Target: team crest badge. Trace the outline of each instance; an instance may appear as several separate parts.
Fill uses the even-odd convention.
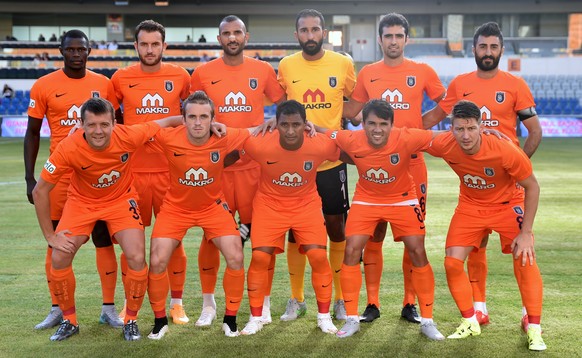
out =
[[[257,89],[258,85],[258,80],[255,78],[250,78],[249,81],[249,87],[253,90]]]
[[[524,214],[523,210],[520,206],[517,206],[513,207],[514,212],[519,215],[523,215]]]
[[[130,205],[132,207],[137,209],[138,207],[138,206],[137,202],[133,199],[129,199],[128,202]]]
[[[225,201],[224,203],[223,201],[222,206],[226,212],[227,211],[230,212],[230,209],[227,203]]]
[[[397,152],[396,154],[392,154],[390,157],[390,161],[392,165],[397,165],[399,163],[400,159],[399,155]]]
[[[340,170],[339,174],[340,180],[340,182],[345,183],[347,179],[346,172],[344,170]]]
[[[303,167],[305,171],[311,171],[313,168],[313,162],[311,161],[305,161],[304,163],[304,167]]]
[[[505,92],[501,91],[497,91],[496,94],[495,98],[496,102],[500,104],[504,102],[505,100]]]
[[[330,76],[329,79],[329,83],[330,87],[335,88],[337,85],[337,77],[334,76]]]
[[[210,158],[212,163],[217,163],[220,159],[220,155],[218,151],[215,151],[210,153]]]
[[[91,97],[94,98],[99,98],[100,96],[100,92],[98,91],[92,91],[91,93]]]
[[[416,76],[407,76],[407,85],[410,87],[414,87],[416,84]]]
[[[494,176],[495,174],[494,169],[492,168],[484,168],[485,175],[489,176],[490,177]]]
[[[165,83],[165,90],[168,92],[172,92],[174,88],[174,86],[173,81],[169,80],[166,80]]]
[[[129,153],[124,153],[126,154],[121,155],[120,159],[122,163],[128,162],[127,161],[129,158]]]
[[[426,194],[426,183],[425,185],[424,183],[420,185],[420,189],[422,194]]]

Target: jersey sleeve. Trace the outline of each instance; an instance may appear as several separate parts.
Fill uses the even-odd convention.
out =
[[[518,182],[527,178],[533,174],[533,168],[530,160],[520,147],[518,147],[513,144],[502,139],[498,139],[505,142],[502,143],[504,155],[502,156],[504,161],[503,165],[506,169],[509,174]]]
[[[121,72],[116,71],[111,78],[111,80],[114,90],[115,95],[117,99],[118,103],[122,103],[124,98],[119,79],[119,73]]]
[[[358,74],[356,83],[355,88],[352,94],[352,99],[361,103],[365,103],[370,99],[366,89],[365,86],[365,81],[366,71],[365,66]]]
[[[438,104],[438,105],[444,112],[448,114],[451,112],[452,108],[456,103],[458,101],[456,93],[457,89],[457,82],[455,77],[450,83],[446,91],[446,95],[445,96]]]
[[[124,126],[128,137],[127,139],[131,142],[133,147],[136,148],[142,145],[147,142],[150,138],[154,137],[162,128],[154,121],[138,124],[130,126]]]
[[[322,136],[323,142],[323,152],[326,156],[325,159],[331,162],[334,162],[339,160],[340,154],[340,149],[336,144],[331,138],[326,136]]]
[[[286,62],[285,57],[280,63],[278,69],[277,75],[277,79],[280,85],[283,89],[284,90],[286,90],[287,86],[286,85],[285,78],[286,74],[285,73],[285,69],[286,65],[285,64]]]
[[[257,137],[252,137],[252,136],[243,142],[243,144],[241,154],[242,157],[246,157],[253,160],[257,161],[259,159],[257,158],[258,154],[256,149],[257,147],[257,143],[260,139]]]
[[[517,89],[516,93],[517,99],[514,106],[514,111],[517,112],[526,108],[535,107],[535,102],[532,94],[526,82],[522,78],[518,78],[516,82],[517,82]]]
[[[238,150],[242,149],[244,143],[250,136],[250,132],[246,129],[229,128],[227,132],[227,151],[230,152],[234,150]]]
[[[267,80],[265,88],[265,93],[271,102],[275,103],[282,99],[285,94],[285,92],[278,81],[274,69],[267,63],[265,64],[269,67],[267,70]]]
[[[445,133],[437,136],[431,141],[425,151],[435,157],[443,157],[447,149],[447,145],[451,142],[452,135],[449,131],[449,133]]]
[[[115,110],[118,110],[120,107],[120,102],[118,98],[112,81],[111,80],[107,80],[107,97],[106,99],[111,103]]]
[[[425,90],[427,94],[431,100],[436,98],[442,95],[446,90],[436,72],[433,68],[428,65],[425,65],[425,71],[426,85]]]
[[[350,97],[352,94],[356,85],[356,77],[354,64],[348,59],[346,58],[347,62],[346,71],[345,86],[344,84],[343,92],[345,97]]]
[[[30,117],[41,119],[45,116],[47,109],[46,95],[43,92],[42,88],[42,84],[37,81],[31,88],[30,97],[29,107],[27,112]]]
[[[190,93],[191,82],[191,78],[189,74],[186,70],[182,69],[182,79],[183,87],[181,92],[180,93],[180,99],[183,100],[187,99]]]
[[[426,130],[414,128],[404,128],[402,129],[406,136],[406,141],[409,146],[410,144],[410,149],[412,152],[425,151],[429,147],[432,140],[432,136],[433,132],[430,130]]]
[[[191,94],[198,90],[202,90],[203,89],[200,77],[200,68],[202,67],[198,67],[198,68],[194,70],[191,76],[190,83],[190,88],[189,90],[190,94]]]
[[[70,167],[65,157],[63,146],[61,141],[57,147],[54,153],[50,155],[45,164],[39,176],[44,180],[52,184],[57,184],[62,175],[70,171]]]

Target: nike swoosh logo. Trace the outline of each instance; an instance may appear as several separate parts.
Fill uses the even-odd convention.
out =
[[[144,295],[138,296],[133,295],[133,297],[132,295],[133,299],[139,299],[144,297]]]
[[[223,80],[219,80],[215,81],[211,81],[212,86],[213,85],[222,81]]]
[[[173,271],[173,274],[179,274],[184,272],[184,270],[180,271]]]
[[[239,301],[235,301],[229,300],[229,302],[233,304],[240,303],[240,299]]]
[[[84,170],[85,170],[91,167],[92,166],[94,165],[92,164],[90,165],[89,165],[85,167],[82,166],[81,169]]]
[[[425,226],[420,226],[421,231],[422,230],[425,229]]]
[[[129,88],[133,88],[138,85],[139,85],[139,83],[137,84],[131,84],[130,83]]]
[[[293,80],[292,83],[296,83],[302,80]]]
[[[61,296],[64,294],[62,293],[54,293],[55,296]]]
[[[57,98],[62,96],[66,94],[67,93],[63,93],[61,94],[57,94],[55,95]]]
[[[117,271],[113,271],[109,272],[107,270],[106,275],[109,275],[114,273]]]
[[[335,270],[335,273],[339,273],[341,270],[340,268],[339,270]]]
[[[208,268],[204,268],[204,266],[202,270],[205,271],[211,270],[215,268],[214,267]]]
[[[364,263],[364,266],[372,265],[376,265],[376,263]]]
[[[468,92],[470,93],[464,92],[463,95],[463,97],[465,97],[470,95],[474,92]]]
[[[460,163],[449,161],[447,161],[448,163],[452,165],[456,165]]]
[[[270,165],[277,163],[279,162],[277,161],[272,161],[274,162],[268,161],[267,160],[267,164]]]
[[[174,156],[177,157],[185,155],[184,153],[178,153],[174,152]]]
[[[354,155],[355,158],[364,158],[365,156]]]
[[[330,286],[331,285],[331,281],[330,283],[326,285],[322,285],[323,288],[326,288]]]
[[[247,289],[248,292],[253,292],[259,290],[257,289]]]
[[[382,78],[374,78],[376,79],[371,79],[370,82],[374,82],[381,79]]]
[[[425,304],[426,307],[427,305],[427,307],[432,305],[434,303],[428,303],[430,304]]]

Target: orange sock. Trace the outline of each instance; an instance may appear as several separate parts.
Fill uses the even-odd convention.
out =
[[[51,276],[50,271],[51,273],[52,259],[52,247],[48,246],[47,249],[45,257],[45,272],[47,280],[47,284],[49,289],[49,292],[51,297],[51,301],[53,306],[58,305],[58,302],[54,294],[51,283]]]
[[[343,263],[344,256],[346,244],[345,240],[341,242],[336,242],[330,241],[329,260],[330,265],[332,270],[333,278],[334,294],[335,292],[334,299],[335,301],[343,299],[340,277],[341,268]]]
[[[521,266],[521,257],[516,260],[513,260],[514,268],[514,272],[515,272],[519,272],[520,279],[518,282],[523,304],[526,308],[528,316],[529,323],[536,324],[540,324],[541,320],[543,297],[543,287],[542,278],[536,261],[534,265],[530,265],[528,261],[525,266]]]
[[[430,263],[422,267],[412,267],[412,281],[414,286],[414,290],[418,296],[419,306],[421,313],[421,317],[426,318],[433,318],[433,309],[435,285],[434,274]]]
[[[403,255],[402,266],[404,282],[404,290],[403,307],[407,304],[415,304],[416,295],[414,290],[414,286],[412,280],[412,272],[413,266],[408,252],[405,247]]]
[[[318,306],[318,313],[329,313],[332,293],[332,283],[333,279],[330,265],[327,257],[327,253],[325,249],[312,249],[306,252],[312,271],[312,282]]]
[[[186,277],[187,261],[187,257],[182,243],[180,243],[173,252],[172,256],[171,256],[167,266],[167,272],[168,274],[171,292],[171,298],[178,299],[182,298]]]
[[[78,326],[75,303],[75,295],[76,281],[72,266],[69,266],[63,269],[56,269],[51,266],[51,279],[52,277],[51,285],[58,302],[60,308],[63,313],[63,318],[70,321],[71,324]]]
[[[126,279],[125,292],[125,296],[127,301],[126,310],[126,315],[124,321],[125,324],[130,320],[136,320],[138,312],[142,305],[147,288],[148,278],[148,268],[146,264],[143,269],[139,271],[135,271],[130,268],[128,268]]]
[[[244,282],[245,278],[244,271],[244,267],[238,270],[234,270],[227,267],[224,274],[223,279],[223,286],[225,295],[226,305],[225,316],[236,316],[241,304],[242,299],[244,290]]]
[[[117,280],[117,262],[114,247],[115,246],[111,245],[106,247],[96,247],[96,262],[101,282],[103,304],[113,304],[115,301],[115,292]]]
[[[467,269],[470,282],[472,287],[473,301],[478,302],[486,302],[486,283],[488,268],[486,250],[486,248],[480,248],[476,251],[471,251],[468,257],[467,264]]]
[[[292,294],[292,298],[296,298],[300,302],[304,302],[304,279],[306,262],[306,258],[304,254],[299,253],[299,246],[295,243],[288,242],[287,249],[287,259],[288,267],[290,278],[290,282]]]
[[[360,265],[347,266],[343,263],[341,273],[341,278],[344,298],[346,311],[347,315],[350,316],[358,315],[358,308],[359,296],[362,283],[362,275]]]
[[[261,316],[266,288],[269,278],[268,270],[273,257],[275,256],[259,250],[253,250],[251,262],[248,270],[247,281],[247,289],[249,298],[249,302],[252,316]]]
[[[270,296],[271,293],[274,276],[274,272],[276,261],[276,256],[277,255],[273,254],[271,256],[271,260],[269,264],[268,271],[268,279],[267,283],[265,287],[265,291],[264,292],[265,296]]]
[[[383,254],[382,250],[383,242],[374,242],[368,239],[364,251],[364,259],[363,257],[367,297],[367,303],[376,305],[376,307],[380,308],[379,294],[379,290],[383,269]],[[359,295],[359,288],[358,293]]]
[[[161,318],[166,317],[166,304],[167,296],[169,288],[169,281],[167,271],[157,274],[155,274],[150,271],[148,275],[148,288],[147,290],[151,307],[154,313],[155,318]]]
[[[129,269],[126,257],[124,253],[122,252],[120,256],[120,264],[122,276],[122,282],[125,288],[126,284],[126,281],[127,273]]]
[[[201,288],[203,294],[214,294],[220,266],[220,253],[217,247],[213,243],[208,241],[203,237],[199,250],[198,257],[198,262],[200,277]]]
[[[464,318],[469,318],[473,316],[474,312],[471,287],[468,276],[464,269],[464,261],[448,256],[445,259],[445,263],[446,275],[449,289],[461,313]]]

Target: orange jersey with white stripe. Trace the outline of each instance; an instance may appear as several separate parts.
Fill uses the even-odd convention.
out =
[[[473,208],[486,207],[490,208],[504,205],[514,201],[523,201],[523,192],[515,183],[525,179],[533,173],[531,162],[527,156],[521,149],[510,142],[493,136],[481,135],[481,145],[479,150],[476,154],[470,155],[465,154],[457,143],[452,133],[448,133],[438,136],[433,140],[427,152],[438,157],[442,157],[460,178],[459,206],[465,204]]]
[[[330,139],[323,135],[319,134],[314,137],[309,137],[305,133],[303,145],[295,151],[290,151],[282,148],[279,142],[280,138],[278,130],[264,136],[250,137],[244,145],[242,153],[243,157],[247,155],[260,164],[261,172],[257,194],[268,196],[273,200],[296,200],[311,197],[319,198],[316,188],[316,179],[317,167],[325,160],[335,161],[339,159],[339,149]]]
[[[115,200],[129,192],[132,184],[132,173],[130,166],[134,152],[160,130],[160,125],[152,122],[134,126],[116,125],[113,129],[109,146],[102,150],[97,151],[90,147],[84,137],[84,130],[79,130],[70,136],[64,139],[50,156],[41,173],[41,177],[49,183],[56,184],[62,175],[73,170],[68,195],[80,201],[93,204],[97,202],[101,204],[107,202]]]
[[[187,98],[189,94],[190,77],[187,71],[179,66],[162,62],[160,70],[153,73],[143,72],[139,63],[117,70],[112,77],[112,81],[117,98],[123,106],[123,114],[124,124],[130,125],[147,122],[181,114],[181,101]],[[161,154],[152,150],[147,145],[136,152],[133,168],[135,172],[152,172],[167,171],[167,162]]]
[[[170,173],[170,186],[165,196],[163,205],[170,205],[183,211],[187,210],[197,211],[205,209],[223,197],[222,188],[222,175],[224,168],[224,158],[230,152],[241,148],[243,143],[250,135],[247,129],[229,128],[225,136],[218,138],[212,134],[205,144],[198,146],[191,144],[187,137],[187,129],[184,125],[174,128],[163,129],[155,137],[155,146],[161,149],[169,163]]]
[[[426,149],[432,140],[432,132],[420,129],[392,128],[386,145],[381,148],[374,148],[370,146],[364,130],[351,131],[347,130],[337,131],[328,131],[327,135],[334,140],[337,145],[352,158],[358,170],[359,177],[353,199],[354,203],[374,205],[392,205],[400,203],[408,205],[414,202],[418,203],[414,182],[409,170],[409,166],[411,159],[411,154]]]
[[[483,79],[478,77],[476,71],[459,75],[453,79],[449,85],[445,98],[438,104],[442,110],[448,114],[459,100],[469,100],[473,102],[480,108],[483,126],[498,130],[512,139],[515,144],[519,146],[519,142],[516,131],[517,117],[517,111],[535,106],[533,96],[526,82],[521,78],[507,72],[499,70],[497,74],[491,79]]]
[[[52,154],[60,141],[67,137],[71,129],[81,119],[80,110],[82,105],[86,100],[96,97],[104,98],[111,102],[114,108],[119,107],[111,81],[107,77],[88,70],[83,78],[77,79],[69,78],[61,68],[38,79],[31,88],[28,115],[34,118],[42,119],[46,116],[51,133],[49,150]]]

